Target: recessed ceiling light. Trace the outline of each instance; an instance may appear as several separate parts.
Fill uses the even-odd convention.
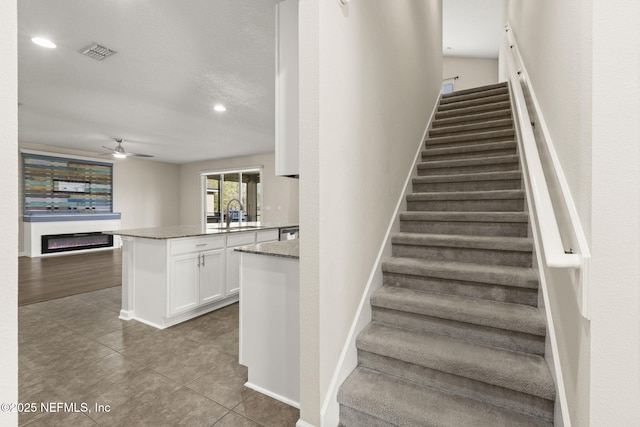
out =
[[[52,41],[45,38],[38,37],[34,37],[30,40],[32,40],[32,42],[42,47],[48,48],[52,49],[57,47],[55,43],[52,42]]]
[[[226,107],[220,104],[216,104],[214,107],[214,110],[217,112],[224,112],[226,111]]]

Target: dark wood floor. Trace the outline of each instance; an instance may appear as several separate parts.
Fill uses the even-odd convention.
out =
[[[35,258],[19,257],[19,272],[18,305],[24,305],[101,289],[121,285],[121,249],[114,249],[87,253]]]

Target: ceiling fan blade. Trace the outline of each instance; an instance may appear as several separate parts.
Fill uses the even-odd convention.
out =
[[[113,153],[117,153],[117,151],[116,151],[112,148],[106,146],[102,146],[102,147],[110,152],[110,154]]]
[[[152,155],[144,154],[128,152],[126,151],[119,151],[116,149],[109,147],[105,146],[101,146],[105,149],[109,151],[108,155],[115,154],[116,154],[127,157],[135,157],[146,158],[150,158],[155,157]]]

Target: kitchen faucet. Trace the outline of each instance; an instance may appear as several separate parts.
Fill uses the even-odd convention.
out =
[[[243,205],[242,204],[240,200],[236,198],[229,200],[226,211],[227,212],[226,223],[226,227],[230,229],[231,217],[230,206],[233,201],[234,201],[238,202],[239,206],[238,219],[239,225],[240,225],[242,218]]]

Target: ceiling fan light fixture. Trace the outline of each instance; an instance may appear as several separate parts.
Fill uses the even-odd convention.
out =
[[[126,154],[122,153],[113,153],[113,157],[119,159],[124,159],[128,156]]]

